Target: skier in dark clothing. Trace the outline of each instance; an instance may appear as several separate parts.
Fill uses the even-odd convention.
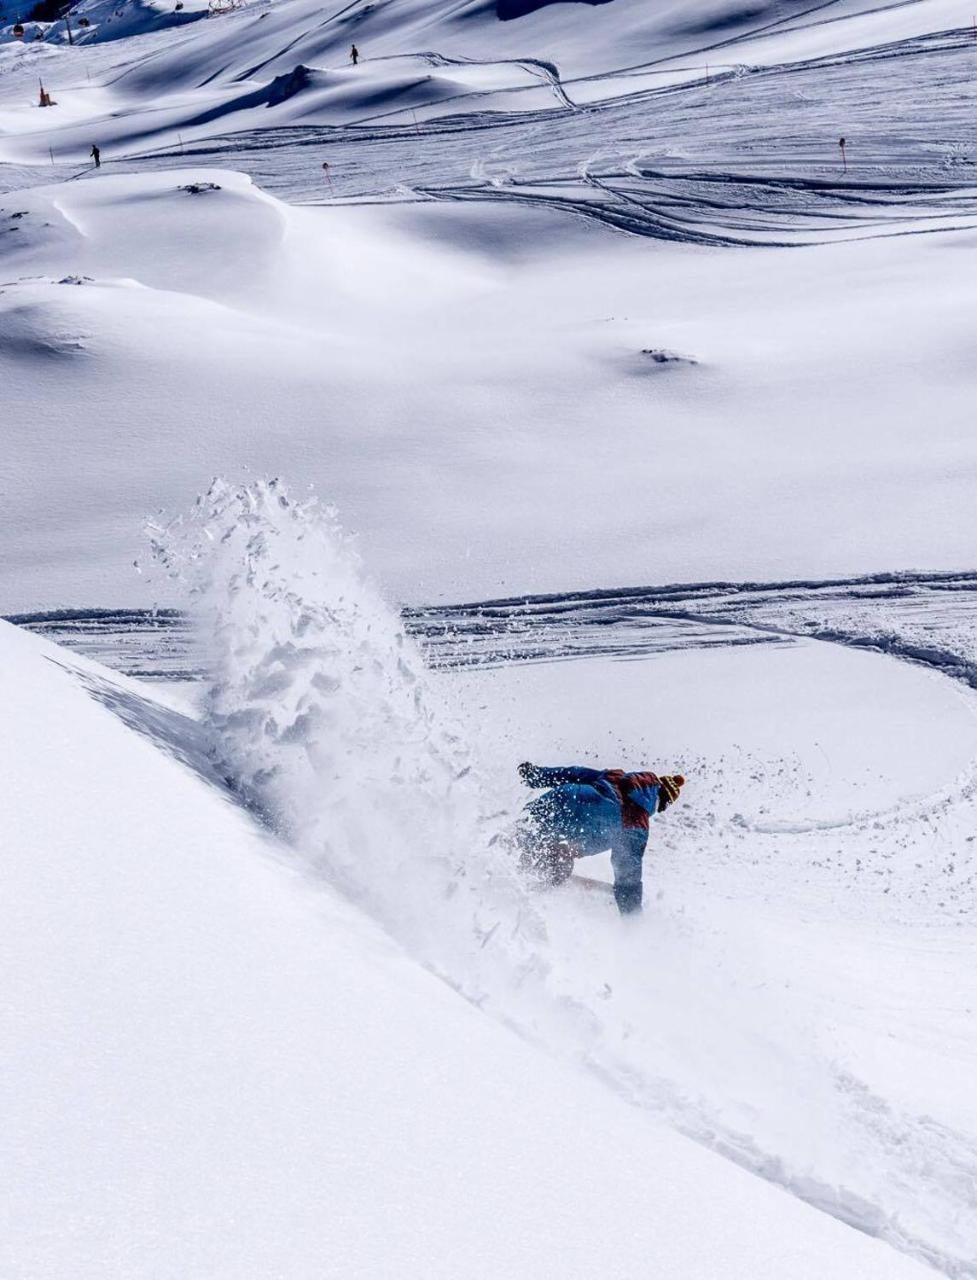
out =
[[[95,144],[93,143],[90,154],[94,161],[95,168],[100,168],[100,148]]]
[[[359,56],[359,51],[354,43],[351,47],[350,57],[353,65],[355,66],[358,64]]]
[[[614,895],[621,914],[639,911],[642,904],[642,867],[651,816],[661,812],[677,799],[685,780],[681,775],[659,776],[651,772],[627,773],[621,770],[600,770],[576,766],[548,768],[525,763],[519,766],[520,778],[532,788],[551,788],[528,804],[515,834],[522,869],[547,884],[562,884],[572,873],[575,859],[610,851],[614,878]]]

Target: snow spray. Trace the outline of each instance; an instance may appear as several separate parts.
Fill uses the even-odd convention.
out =
[[[477,1003],[544,975],[545,930],[529,896],[483,815],[478,771],[436,682],[394,611],[368,581],[351,540],[342,530],[333,510],[314,499],[294,503],[278,480],[235,486],[217,480],[188,515],[149,529],[155,560],[186,585],[195,603],[211,671],[205,714],[217,762],[250,805],[299,852],[308,866],[381,922],[411,953]]]

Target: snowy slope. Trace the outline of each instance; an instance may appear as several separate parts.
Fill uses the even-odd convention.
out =
[[[971,238],[922,237],[749,256],[683,246],[670,251],[543,214],[435,206],[407,210],[296,210],[224,171],[181,171],[58,185],[0,201],[7,283],[0,294],[0,366],[11,428],[0,464],[10,518],[0,579],[3,611],[85,603],[151,603],[157,598],[130,568],[141,552],[143,517],[158,507],[181,510],[212,473],[281,474],[337,500],[374,568],[402,599],[470,598],[603,585],[967,565],[971,559],[970,515],[977,454],[969,423],[976,378],[966,335],[977,317],[966,271]],[[191,195],[185,188],[203,180],[222,188]],[[686,357],[659,364],[652,349]]]
[[[336,1275],[590,1276],[599,1272],[690,1277],[911,1277],[929,1272],[634,1113],[602,1088],[511,1035],[422,971],[323,883],[310,881],[234,802],[209,769],[194,722],[147,697],[146,690],[6,626],[2,627],[5,789],[3,963],[8,1108],[3,1271],[9,1277]]]
[[[0,1272],[17,1276],[505,1276],[827,1277],[977,1276],[972,914],[977,877],[972,574],[880,582],[879,571],[973,566],[976,218],[973,18],[949,0],[787,2],[382,0],[324,11],[310,0],[262,1],[204,21],[202,7],[82,0],[76,46],[57,22],[41,41],[0,33],[0,382],[2,393],[0,611],[168,602],[194,613],[200,712],[0,625],[4,868],[0,944],[12,1086]],[[497,840],[523,800],[513,766],[527,757],[683,769],[685,801],[655,824],[644,919],[622,923],[600,887],[528,896]],[[496,668],[431,674],[369,577],[396,599],[441,605],[424,615],[457,659],[495,649]],[[336,519],[289,499],[281,482],[206,486],[211,475],[285,478],[338,504],[370,570],[361,570]],[[919,667],[805,638],[811,634],[918,659]],[[667,622],[684,642],[656,655],[648,627]],[[602,587],[692,583],[608,600]],[[452,612],[446,602],[489,597],[508,604]],[[508,637],[519,655],[577,660],[507,664]],[[527,591],[582,594],[520,605]],[[551,628],[536,653],[533,616]]]
[[[293,845],[299,857],[372,914],[415,956],[476,1003],[560,1056],[586,1062],[604,1083],[675,1128],[836,1217],[960,1278],[973,1275],[972,1179],[977,1149],[969,1064],[973,1057],[970,905],[977,871],[973,850],[975,722],[972,701],[942,676],[876,656],[818,643],[675,652],[644,662],[565,662],[432,676],[366,578],[336,522],[308,503],[294,504],[278,484],[238,491],[218,483],[185,517],[153,533],[158,555],[196,599],[210,678],[204,705],[220,767]],[[647,870],[649,909],[637,928],[624,928],[608,898],[526,897],[497,841],[526,795],[515,783],[515,763],[529,751],[542,759],[615,760],[681,769],[690,780],[683,805],[656,825]],[[585,870],[607,875],[601,858]]]
[[[969,419],[975,388],[969,336],[977,322],[966,272],[977,224],[977,190],[972,186],[973,33],[946,0],[879,6],[855,0],[820,5],[552,4],[504,21],[492,5],[401,1],[323,14],[304,0],[288,0],[157,33],[3,44],[0,95],[1,372],[12,432],[0,475],[12,520],[0,576],[2,609],[154,602],[130,569],[148,510],[182,508],[213,474],[283,474],[338,501],[376,570],[402,599],[466,598],[628,583],[810,576],[969,566],[974,451]],[[38,75],[59,106],[35,107]],[[92,141],[103,146],[103,170],[86,167]],[[356,36],[366,60],[350,67],[346,45]]]
[[[925,144],[928,127],[955,123],[949,144],[969,147],[971,23],[952,0],[877,5],[864,0],[769,0],[761,4],[675,2],[652,6],[633,0],[549,4],[507,22],[494,4],[399,0],[342,6],[328,15],[308,0],[249,5],[213,21],[200,22],[196,3],[178,13],[145,4],[86,0],[74,10],[92,23],[77,46],[65,47],[63,24],[55,24],[48,39],[0,42],[0,160],[81,165],[93,138],[113,157],[160,157],[194,146],[237,155],[259,136],[257,151],[285,147],[295,168],[305,145],[342,143],[334,127],[355,125],[358,145],[383,130],[434,143],[439,152],[470,127],[464,148],[468,161],[482,131],[502,132],[527,123],[538,146],[540,114],[562,117],[574,137],[561,149],[564,181],[588,158],[650,141],[655,161],[708,153],[712,164],[728,162],[731,149],[768,165],[786,149],[805,168],[835,175],[838,132],[846,132],[858,167],[883,152],[889,166]],[[55,91],[56,108],[37,111],[38,78]],[[345,171],[355,156],[341,151],[340,193],[350,190]],[[311,195],[310,177],[293,173],[285,181]],[[350,66],[349,47],[357,39],[364,61]],[[270,139],[282,127],[311,132]],[[152,31],[161,24],[188,22],[189,28]],[[531,150],[517,160],[520,171],[531,166]]]

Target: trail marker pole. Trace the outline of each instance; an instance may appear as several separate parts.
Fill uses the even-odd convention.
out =
[[[54,165],[53,147],[49,146],[50,161],[53,168]]]
[[[843,172],[847,174],[847,164],[845,146],[846,148],[846,141],[843,136],[839,141],[839,146],[843,163]]]

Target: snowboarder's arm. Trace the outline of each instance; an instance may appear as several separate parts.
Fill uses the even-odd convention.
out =
[[[642,832],[640,844],[635,840],[622,840],[611,849],[611,861],[614,874],[614,895],[621,915],[641,911],[643,894],[642,877],[644,846],[644,836]]]
[[[526,785],[535,788],[548,788],[565,783],[582,784],[593,784],[602,777],[602,771],[578,766],[548,767],[534,765],[527,762],[518,767],[519,776]]]

